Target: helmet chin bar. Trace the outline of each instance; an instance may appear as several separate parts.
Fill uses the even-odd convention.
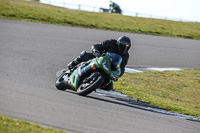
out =
[[[118,48],[120,52],[122,55],[127,53],[128,49],[128,46],[126,44],[122,44],[122,43],[118,45]]]

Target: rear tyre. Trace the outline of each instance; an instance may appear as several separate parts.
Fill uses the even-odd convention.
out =
[[[62,90],[63,91],[67,89],[65,85],[64,84],[63,79],[64,81],[63,75],[64,77],[65,73],[64,71],[56,80],[55,85],[58,90]]]
[[[99,75],[96,79],[91,82],[86,84],[86,83],[80,85],[78,89],[77,90],[78,95],[82,96],[86,96],[88,94],[92,92],[102,85],[104,83],[105,79],[102,75]],[[84,87],[85,86],[87,87]]]

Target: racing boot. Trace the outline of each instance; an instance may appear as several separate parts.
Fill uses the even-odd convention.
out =
[[[75,60],[71,62],[67,65],[69,70],[71,71],[74,67],[80,63],[77,59],[77,57]]]
[[[86,51],[82,51],[80,54],[80,56],[79,56],[73,61],[68,64],[68,68],[70,71],[77,65],[82,62],[89,59],[86,59],[89,57],[86,56],[87,52]]]

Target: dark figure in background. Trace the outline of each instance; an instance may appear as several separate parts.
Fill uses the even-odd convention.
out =
[[[111,1],[110,2],[110,9],[111,13],[117,13],[121,14],[122,11],[121,10],[119,5]]]
[[[77,65],[82,62],[84,62],[94,58],[97,57],[101,56],[104,53],[108,52],[115,53],[121,55],[122,59],[122,62],[120,67],[121,69],[121,76],[123,75],[125,70],[125,66],[127,65],[129,57],[129,53],[128,52],[131,46],[131,41],[129,37],[125,36],[122,36],[117,39],[119,40],[114,39],[106,40],[98,44],[96,44],[92,45],[91,50],[92,50],[91,54],[90,52],[82,51],[80,55],[73,61],[68,64],[68,69],[71,70]],[[112,90],[113,88],[113,84],[111,81],[111,83],[106,86],[100,89],[108,90]]]

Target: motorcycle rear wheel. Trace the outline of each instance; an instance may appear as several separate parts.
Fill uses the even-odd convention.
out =
[[[99,76],[98,77],[95,81],[94,79],[94,82],[90,83],[90,85],[85,88],[82,88],[82,86],[83,84],[79,86],[79,88],[77,90],[77,94],[81,96],[85,96],[95,90],[99,87],[100,87],[101,84],[102,86],[103,82],[104,84],[105,78],[101,75]]]

